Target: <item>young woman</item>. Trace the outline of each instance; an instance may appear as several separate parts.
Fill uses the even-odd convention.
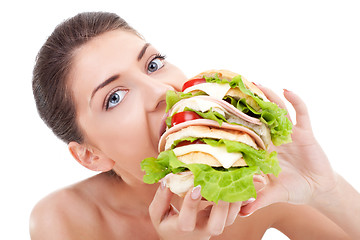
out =
[[[358,225],[360,221],[359,206],[360,195],[346,182],[332,170],[328,161],[313,135],[305,105],[298,96],[286,90],[283,94],[295,108],[297,115],[297,122],[292,135],[293,143],[276,148],[283,171],[278,178],[268,177],[261,188],[255,201],[231,203],[221,202],[215,205],[201,200],[200,190],[196,187],[183,198],[176,197],[162,185],[147,185],[142,182],[143,173],[140,169],[140,163],[144,158],[157,155],[157,144],[159,139],[160,123],[165,111],[165,92],[171,89],[180,90],[182,85],[187,79],[181,71],[169,62],[150,44],[115,13],[81,13],[59,25],[40,50],[33,75],[33,91],[40,116],[59,138],[66,142],[71,153],[78,162],[89,169],[104,172],[91,178],[58,191],[41,200],[35,207],[31,215],[30,230],[32,239],[210,239],[260,239],[268,228],[277,228],[292,239],[347,239],[360,236]],[[269,99],[284,107],[284,103],[273,92],[260,86]]]

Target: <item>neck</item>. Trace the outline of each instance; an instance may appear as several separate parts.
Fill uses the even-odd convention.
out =
[[[120,206],[122,209],[126,208],[130,211],[134,213],[134,209],[136,209],[136,214],[140,214],[148,216],[148,208],[152,201],[158,188],[159,188],[159,184],[146,184],[132,175],[126,172],[122,171],[114,171],[114,176],[112,176],[114,184],[113,185],[112,194],[115,200],[112,204],[113,208],[120,209]],[[182,203],[183,199],[174,194],[171,202],[175,208],[179,210]],[[125,206],[121,205],[125,202]]]
[[[148,208],[160,184],[146,184],[132,175],[122,170],[120,174],[119,171],[114,171],[113,176],[109,175],[107,176],[112,178],[112,189],[111,191],[115,201],[112,201],[111,205],[115,208],[119,209],[121,207],[122,209],[126,208],[131,209],[135,209],[139,210],[138,214],[143,214],[148,215]],[[125,206],[123,205],[125,202]]]

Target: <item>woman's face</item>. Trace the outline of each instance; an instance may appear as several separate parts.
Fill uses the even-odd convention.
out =
[[[173,89],[179,90],[186,79],[185,75],[176,67],[165,60],[156,49],[134,34],[119,30],[115,30],[101,35],[88,42],[75,52],[69,84],[73,94],[77,111],[77,121],[84,134],[85,143],[101,152],[115,162],[115,170],[133,174],[141,180],[143,173],[140,169],[140,163],[144,158],[157,156],[157,146],[160,136],[161,120],[165,112],[166,105],[165,101],[166,91]]]

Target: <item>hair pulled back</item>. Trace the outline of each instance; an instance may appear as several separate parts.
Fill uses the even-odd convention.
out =
[[[75,51],[90,40],[103,33],[114,30],[123,30],[131,32],[141,37],[126,21],[114,13],[102,12],[85,12],[68,19],[57,26],[41,48],[37,56],[35,66],[33,72],[32,86],[38,112],[40,116],[46,124],[54,133],[58,137],[66,143],[73,141],[80,143],[84,141],[83,136],[76,120],[76,111],[75,106],[71,92],[67,87],[67,82],[71,68],[72,61]]]

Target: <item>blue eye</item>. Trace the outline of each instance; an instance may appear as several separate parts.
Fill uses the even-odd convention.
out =
[[[106,106],[106,110],[110,109],[116,106],[122,101],[125,96],[127,92],[127,90],[117,90],[111,94],[107,100]]]
[[[149,64],[147,68],[148,72],[148,73],[152,73],[160,69],[164,66],[164,62],[165,56],[160,55],[156,55],[156,56]]]

